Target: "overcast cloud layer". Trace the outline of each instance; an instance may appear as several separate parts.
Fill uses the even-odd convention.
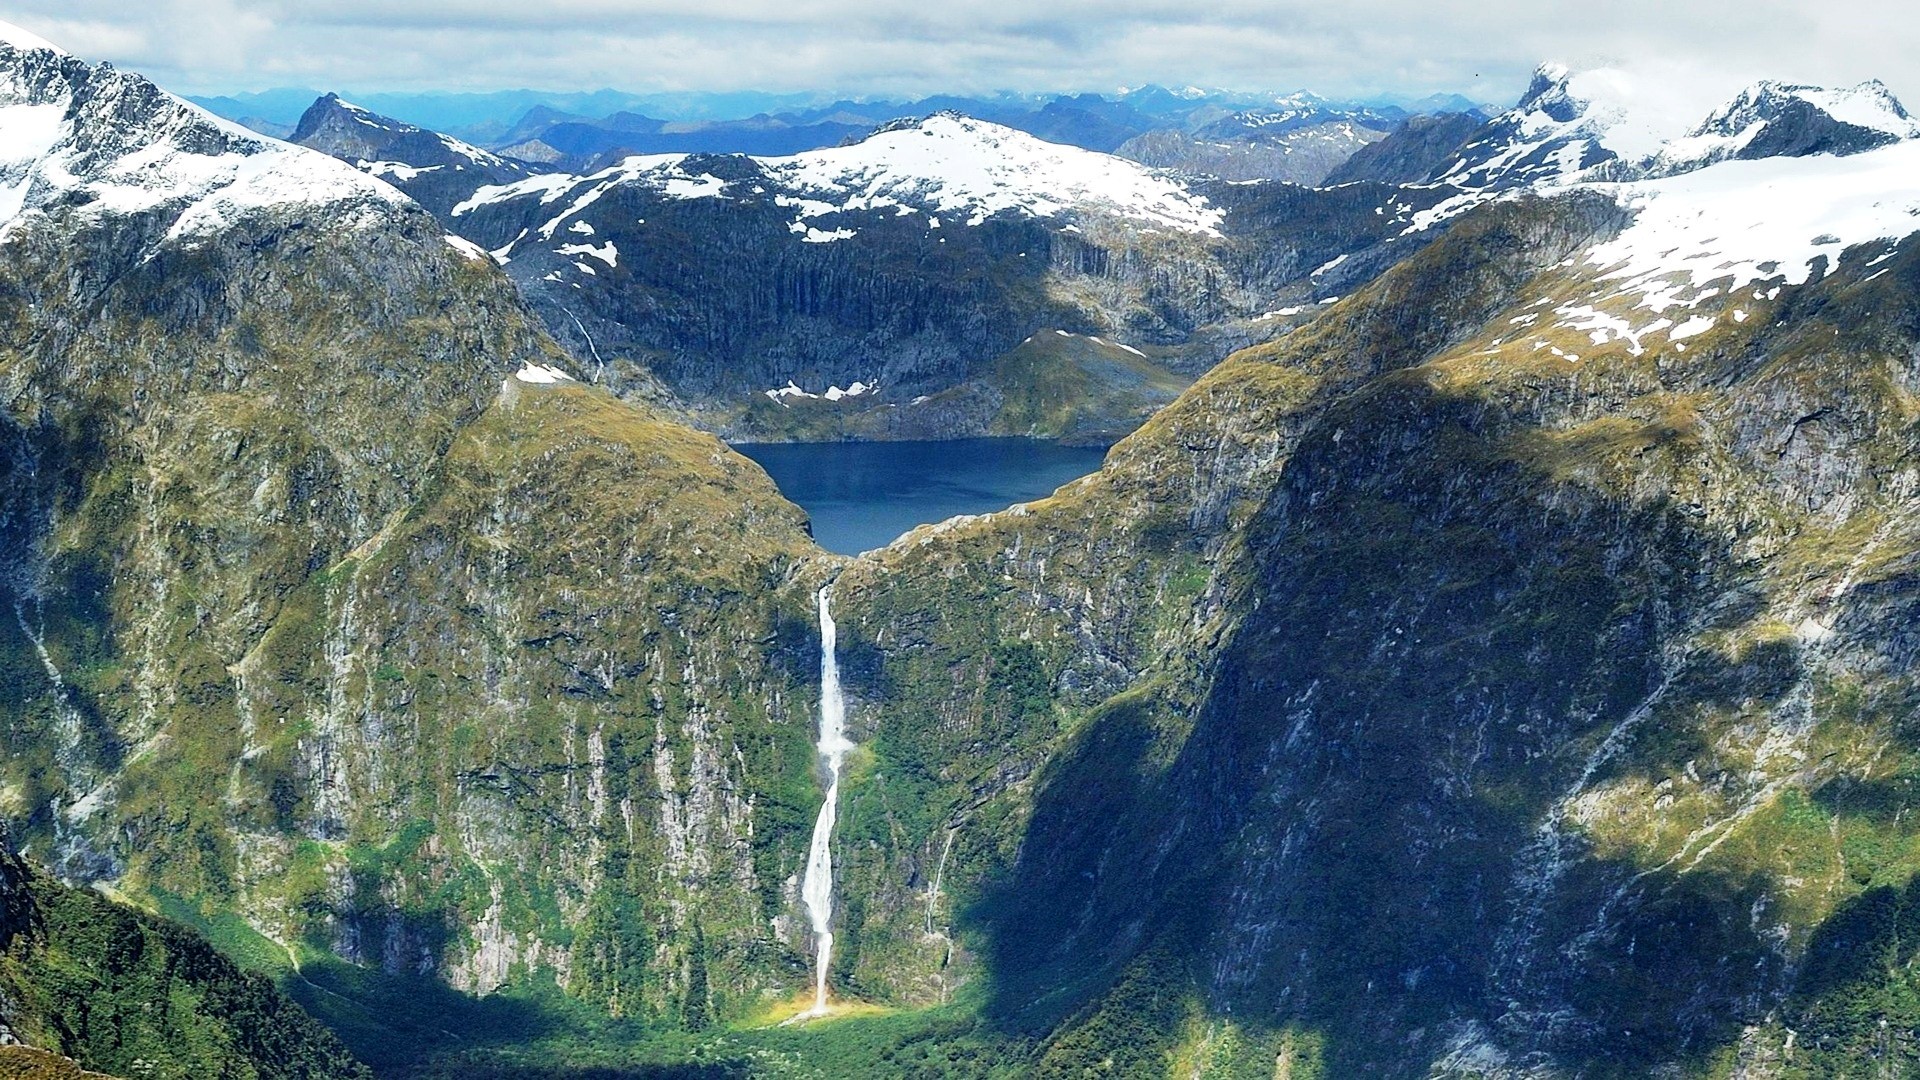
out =
[[[357,90],[617,89],[638,91],[750,89],[897,96],[942,92],[1111,90],[1147,82],[1254,90],[1310,89],[1331,97],[1448,90],[1498,104],[1510,104],[1539,60],[1625,67],[1705,100],[1759,76],[1837,85],[1876,76],[1920,103],[1920,18],[1910,0],[1746,0],[1740,3],[1632,0],[1575,4],[1500,0],[1445,4],[1412,0],[1061,0],[348,0],[5,0],[0,15],[83,55],[143,72],[178,92],[215,93],[293,85]]]

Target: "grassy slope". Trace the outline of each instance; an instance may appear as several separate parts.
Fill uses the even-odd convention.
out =
[[[902,834],[892,866],[851,869],[883,919],[914,917],[942,834],[960,836],[941,908],[977,919],[967,943],[992,947],[987,971],[1039,1031],[1073,1015],[1108,983],[1166,913],[1136,901],[1175,890],[1109,861],[1155,844],[1151,808],[1192,800],[1202,764],[1225,752],[1257,758],[1275,719],[1240,687],[1269,685],[1284,656],[1249,650],[1251,630],[1220,620],[1256,597],[1275,605],[1258,630],[1322,633],[1341,612],[1420,610],[1420,597],[1457,588],[1506,598],[1432,645],[1464,653],[1472,694],[1513,702],[1535,730],[1475,726],[1505,754],[1549,754],[1545,768],[1486,764],[1467,780],[1486,800],[1476,875],[1497,890],[1533,826],[1551,812],[1587,862],[1558,888],[1550,934],[1575,934],[1625,878],[1642,873],[1575,983],[1536,982],[1527,960],[1503,957],[1483,976],[1526,1000],[1568,1002],[1597,1025],[1589,1034],[1544,1042],[1554,1052],[1631,1069],[1677,1058],[1707,1073],[1752,1058],[1815,1070],[1862,1059],[1875,1016],[1901,1024],[1908,952],[1900,920],[1915,841],[1903,825],[1903,587],[1913,528],[1898,508],[1913,408],[1904,368],[1909,255],[1870,286],[1855,272],[1721,321],[1712,336],[1638,357],[1566,335],[1578,367],[1512,337],[1507,317],[1540,295],[1585,296],[1578,278],[1497,252],[1551,249],[1555,219],[1521,207],[1477,216],[1443,243],[1296,335],[1230,360],[1114,452],[1107,471],[1023,512],[925,534],[849,571],[858,637],[878,645],[854,679],[878,703],[874,775],[917,784],[932,821],[850,791],[849,830],[865,819]],[[1417,1030],[1421,1016],[1469,1015],[1481,990],[1441,984],[1393,1003],[1357,1003],[1362,982],[1285,973],[1283,964],[1239,991],[1253,1008],[1293,985],[1322,995],[1300,1022],[1337,1025],[1326,1051],[1348,1068],[1415,1068],[1360,1032]],[[1401,970],[1437,955],[1416,924],[1470,915],[1398,910],[1376,892],[1419,870],[1390,861],[1304,903],[1385,919],[1365,927],[1335,918],[1310,950],[1328,963]],[[1411,721],[1454,691],[1460,658],[1425,685],[1393,680],[1423,662],[1381,647],[1363,619],[1319,678],[1405,687]],[[1667,976],[1611,953],[1639,935],[1744,913],[1757,902],[1771,914],[1760,938],[1730,927],[1663,943]],[[1401,762],[1444,761],[1444,727],[1380,729],[1364,745],[1384,782]],[[1698,1010],[1764,1011],[1773,1000],[1823,1030],[1789,1059],[1778,1027],[1742,1038]],[[1053,702],[1036,712],[1000,697],[1008,643],[1028,643]],[[1625,747],[1592,781],[1574,785],[1586,756],[1655,684],[1672,679]],[[1784,989],[1777,960],[1834,950],[1854,964],[1822,990]],[[1576,697],[1562,704],[1513,698],[1539,676],[1503,665],[1544,646]],[[1332,763],[1324,797],[1422,805]],[[1857,625],[1845,643],[1811,650],[1792,631],[1808,613]],[[1174,590],[1193,532],[1221,570]],[[1283,489],[1270,486],[1303,436],[1320,461]],[[1369,839],[1405,854],[1427,843],[1411,818]],[[1208,640],[1228,641],[1231,687],[1207,686]],[[1200,926],[1182,947],[1237,950],[1234,927]],[[1023,918],[997,918],[994,881],[1009,873]],[[1119,883],[1089,896],[1069,886],[1082,867]],[[1770,422],[1803,434],[1787,456],[1763,436]],[[1081,955],[1035,956],[1081,934],[1099,943]],[[1570,243],[1602,224],[1577,213],[1561,227]],[[1363,497],[1316,504],[1328,487],[1357,486]],[[1257,874],[1210,871],[1265,896]],[[1269,860],[1259,847],[1234,847],[1224,862]],[[1735,980],[1712,957],[1759,963]],[[921,881],[914,903],[885,883]],[[1179,633],[1153,634],[1168,608]],[[1460,523],[1433,533],[1436,508]],[[1212,728],[1191,744],[1195,712]],[[1334,840],[1311,815],[1295,823]]]
[[[0,990],[4,990],[5,1022],[17,1038],[90,1068],[125,1077],[179,1078],[230,1077],[239,1080],[349,1080],[370,1075],[333,1036],[260,975],[244,971],[195,934],[177,924],[142,914],[92,893],[61,886],[8,854],[1,869],[5,908],[0,955]],[[68,1064],[10,1048],[0,1075],[61,1077],[80,1074]]]
[[[795,1070],[823,1051],[863,1064],[911,1053],[930,1069],[1098,1067],[1124,1043],[1127,1072],[1183,1063],[1416,1070],[1440,1052],[1444,1024],[1494,1019],[1497,994],[1519,1002],[1501,1039],[1629,1072],[1669,1060],[1704,1074],[1750,1059],[1827,1072],[1885,1053],[1878,1021],[1910,1026],[1909,621],[1911,402],[1912,255],[1875,283],[1844,273],[1676,349],[1584,350],[1580,366],[1503,337],[1522,301],[1583,286],[1549,268],[1608,222],[1602,207],[1496,205],[1304,329],[1227,361],[1113,451],[1107,471],[1019,512],[925,532],[845,571],[839,584],[861,755],[844,793],[845,921],[835,985],[876,1000],[960,1005],[795,1031],[679,1038],[638,1033],[750,1013],[804,975],[804,959],[759,927],[784,911],[815,795],[805,733],[812,660],[805,595],[824,570],[764,478],[712,441],[579,387],[484,396],[452,427],[400,424],[352,396],[338,413],[289,410],[295,384],[265,395],[184,382],[181,414],[117,445],[93,446],[87,402],[63,399],[30,437],[94,469],[51,485],[62,512],[42,620],[55,664],[106,711],[79,724],[124,733],[78,752],[108,762],[140,736],[121,795],[138,887],[234,903],[287,940],[388,959],[504,948],[499,974],[533,989],[564,965],[568,1001],[531,989],[474,1003],[315,962],[301,978],[372,1041],[424,1031],[433,1012],[472,1010],[435,1054],[511,1032],[568,1067],[598,1067],[635,1039],[669,1059],[765,1051]],[[1568,979],[1472,916],[1527,900],[1498,892],[1542,821],[1567,837],[1576,868],[1546,891],[1543,940],[1586,950]],[[355,502],[385,481],[329,471],[385,426],[403,437],[402,488]],[[130,353],[78,353],[92,384],[132,386],[109,357],[131,354],[168,379],[163,334],[133,322]],[[43,748],[8,777],[20,805],[43,805],[54,769]],[[1319,693],[1306,755],[1275,735],[1299,720],[1274,705]],[[1294,949],[1249,945],[1241,915],[1265,905]],[[1182,921],[1152,900],[1198,892],[1228,918]],[[1540,1038],[1527,1010],[1566,1005],[1586,1026]],[[739,819],[724,791],[759,797],[751,840],[724,858]],[[188,588],[152,601],[123,584],[159,570]],[[315,761],[342,762],[343,807],[310,780]],[[1496,749],[1444,777],[1462,733]],[[595,1030],[577,998],[642,1022]],[[17,639],[6,653],[23,686],[38,666]],[[1437,849],[1464,875],[1435,874],[1418,853]],[[249,491],[287,514],[263,530]],[[424,327],[428,344],[467,332],[458,321]],[[377,365],[408,355],[390,342],[365,354]],[[1423,975],[1438,956],[1469,978]],[[238,328],[215,355],[248,355]],[[166,655],[158,673],[117,657]],[[1227,1022],[1229,1003],[1271,1019]],[[629,794],[646,827],[623,826]]]

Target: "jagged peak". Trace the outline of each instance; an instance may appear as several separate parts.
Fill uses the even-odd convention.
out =
[[[1818,154],[1841,156],[1861,153],[1920,136],[1920,127],[1886,86],[1875,79],[1839,89],[1765,80],[1750,84],[1684,136],[1668,141],[1645,164],[1646,175],[1663,176],[1692,171],[1724,160],[1806,156]]]
[[[1745,88],[1733,99],[1714,112],[1693,131],[1692,135],[1737,135],[1753,123],[1773,119],[1794,102],[1804,102],[1839,123],[1907,138],[1920,134],[1920,127],[1889,88],[1879,80],[1873,78],[1850,87],[1836,88],[1762,80]]]
[[[1515,111],[1525,111],[1538,107],[1545,100],[1557,100],[1566,98],[1568,94],[1568,84],[1572,76],[1572,70],[1567,64],[1557,61],[1546,61],[1536,67],[1528,86],[1515,106]]]
[[[927,121],[936,116],[945,115],[961,115],[954,111],[948,110],[941,113],[936,113],[925,116],[901,117],[887,121],[875,127],[868,133],[867,138],[898,131],[918,129]]]
[[[311,137],[329,122],[361,125],[395,133],[406,133],[423,130],[415,126],[383,116],[343,98],[338,93],[328,92],[315,100],[300,117],[290,138],[291,142],[300,143]]]
[[[221,230],[238,215],[277,205],[312,206],[358,200],[401,202],[401,193],[338,162],[242,128],[166,92],[139,74],[115,70],[109,63],[89,64],[50,47],[23,53],[16,46],[9,63],[0,63],[8,77],[0,88],[0,186],[8,193],[0,202],[0,240],[28,215],[58,206],[89,214],[131,214],[163,208],[174,217],[169,239]],[[58,58],[52,64],[28,57]]]
[[[980,128],[1011,132],[1016,130],[973,117],[956,109],[945,109],[921,116],[901,117],[882,123],[869,132],[866,138],[909,130],[934,130],[947,123],[958,124],[964,129],[977,124]],[[865,140],[855,139],[855,143]]]

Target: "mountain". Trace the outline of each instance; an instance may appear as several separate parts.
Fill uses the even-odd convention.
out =
[[[1663,147],[1644,168],[1645,175],[1672,175],[1727,159],[1744,160],[1824,154],[1855,154],[1920,136],[1920,125],[1878,80],[1839,90],[1764,81],[1750,87],[1684,137]]]
[[[492,144],[504,150],[536,140],[580,160],[610,153],[732,153],[781,155],[834,147],[888,123],[940,112],[956,112],[1026,132],[1048,141],[1116,154],[1131,140],[1145,138],[1165,144],[1203,133],[1205,140],[1230,142],[1247,136],[1249,128],[1263,128],[1268,140],[1282,134],[1273,126],[1305,127],[1316,117],[1321,124],[1355,120],[1362,129],[1386,130],[1407,114],[1405,109],[1340,105],[1303,93],[1278,97],[1198,91],[1182,95],[1149,86],[1112,97],[1090,93],[1044,97],[1000,95],[978,97],[939,95],[912,101],[838,101],[825,105],[735,118],[670,121],[637,116],[573,117],[536,107]],[[1316,156],[1331,158],[1338,144],[1327,132]]]
[[[1292,187],[1190,181],[971,118],[944,114],[885,127],[857,144],[787,157],[635,156],[594,174],[541,176],[479,191],[449,211],[447,225],[500,259],[551,328],[602,378],[641,368],[655,372],[709,423],[729,434],[779,438],[793,411],[764,409],[762,392],[792,384],[814,393],[860,381],[879,393],[841,403],[847,430],[872,436],[980,433],[981,415],[944,392],[977,376],[1028,337],[1048,329],[1101,336],[1133,348],[1159,348],[1160,364],[1192,374],[1234,346],[1278,329],[1266,313],[1325,297],[1378,262],[1337,260],[1404,232],[1404,215],[1375,213],[1389,193],[1373,188],[1326,194]],[[1409,213],[1440,200],[1441,192],[1397,196]]]
[[[1039,1039],[1033,1075],[1155,1069],[1166,1060],[1324,1075],[1721,1075],[1841,1075],[1869,1060],[1911,1069],[1918,1047],[1875,1040],[1913,1021],[1904,998],[1920,974],[1901,934],[1919,866],[1906,819],[1916,558],[1909,412],[1920,266],[1913,231],[1915,142],[1855,155],[1727,162],[1674,178],[1479,203],[1428,246],[1302,328],[1229,359],[1112,452],[1101,474],[1013,512],[921,531],[843,573],[847,638],[877,643],[852,684],[885,775],[935,776],[934,825],[844,869],[849,894],[896,898],[901,865],[952,845],[943,890],[977,875],[972,911],[1001,1024]],[[1032,649],[1051,698],[1039,723],[1011,704],[954,725],[946,685],[1008,685],[1012,641]],[[851,835],[879,835],[903,822],[868,787],[846,813]],[[1017,846],[998,839],[1005,820],[1023,821]]]
[[[1191,132],[1163,129],[1137,135],[1119,146],[1115,153],[1144,164],[1230,180],[1279,180],[1313,186],[1361,149],[1384,137],[1396,122],[1381,113],[1340,111],[1314,101],[1299,108],[1267,112],[1240,112],[1208,123]]]
[[[478,189],[440,219],[350,165],[220,124],[140,79],[18,40],[0,48],[0,247],[0,783],[0,806],[31,859],[189,921],[313,1012],[380,1075],[1842,1076],[1917,1068],[1920,705],[1920,408],[1920,142],[1812,90],[1714,114],[1708,138],[1754,137],[1674,175],[1619,175],[1661,155],[1571,79],[1528,96],[1536,133],[1457,171],[1485,187],[1194,182],[959,115],[896,124],[855,145],[779,158],[666,155]],[[757,410],[867,409],[834,359],[862,345],[886,395],[919,379],[1005,430],[1053,423],[1062,398],[1103,429],[1177,394],[1113,447],[1099,472],[1003,512],[931,524],[854,560],[825,554],[759,468],[627,387],[656,365],[685,391],[736,386]],[[142,1037],[94,1044],[194,1076],[254,1038],[287,1055],[334,1051],[269,991],[177,929],[0,861],[0,911],[81,912],[7,946],[5,1015],[96,1069],[45,1002]],[[581,344],[593,367],[565,354],[539,324],[579,315],[578,333],[741,335],[731,353]],[[1182,387],[1194,338],[1253,340]],[[818,339],[816,366],[787,395],[777,353]],[[804,908],[830,869],[830,942]],[[813,740],[846,707],[830,780]]]
[[[618,389],[628,372],[655,372],[704,422],[733,437],[926,437],[998,430],[977,393],[948,393],[976,383],[989,398],[1013,391],[987,375],[1018,343],[1047,330],[1104,336],[1134,348],[1171,350],[1158,355],[1169,376],[1191,373],[1285,325],[1262,317],[1347,293],[1440,220],[1428,211],[1460,212],[1477,199],[1536,184],[1663,175],[1732,154],[1729,129],[1758,152],[1872,145],[1903,120],[1866,90],[1821,98],[1822,91],[1773,88],[1704,122],[1693,136],[1649,144],[1641,122],[1602,92],[1616,76],[1544,69],[1517,108],[1481,124],[1472,116],[1412,119],[1328,176],[1335,184],[1364,182],[1353,192],[1306,192],[1136,170],[1122,160],[1046,143],[986,121],[951,114],[889,125],[847,147],[776,158],[652,155],[622,159],[598,171],[485,187],[448,206],[449,194],[436,202],[448,227],[502,259],[552,331],[594,375]],[[1269,154],[1304,164],[1329,137],[1338,143],[1317,169],[1378,132],[1382,114],[1343,114],[1304,96],[1270,113],[1240,112],[1217,119],[1200,131],[1229,162],[1272,160]],[[762,395],[789,386],[817,395],[857,381],[877,392],[796,412],[786,400],[769,409]],[[1854,137],[1829,117],[1824,128],[1805,111],[1825,100],[1836,111],[1857,98],[1881,126]],[[1048,430],[1082,440],[1094,430]],[[876,294],[893,296],[883,310],[872,305]]]
[[[515,90],[481,93],[405,92],[371,92],[347,95],[377,113],[405,118],[407,122],[438,131],[452,132],[469,141],[490,142],[508,130],[516,119],[532,110],[548,108],[567,114],[602,116],[624,110],[662,110],[678,119],[682,112],[672,109],[679,96],[640,95],[605,89],[591,92],[553,92]],[[261,92],[191,97],[192,102],[220,116],[237,121],[250,116],[291,128],[322,93],[307,88],[277,88]],[[735,106],[735,95],[711,95],[712,100],[692,103],[696,111]],[[764,109],[789,100],[776,95],[738,95]]]
[[[34,46],[0,46],[4,266],[0,267],[0,698],[0,801],[20,846],[51,871],[187,918],[320,1015],[383,1074],[500,1036],[532,1005],[474,1003],[447,985],[489,991],[536,970],[561,1000],[622,1016],[697,1019],[714,1005],[736,1012],[792,981],[782,882],[803,862],[812,788],[804,701],[812,680],[803,624],[785,617],[810,595],[806,522],[754,465],[660,411],[586,387],[493,262],[391,186],[323,154],[241,132],[133,75]],[[123,995],[128,1016],[196,1008],[195,997],[145,975]],[[254,1075],[194,1066],[226,1036],[208,1024],[155,1075]],[[90,942],[114,965],[132,960],[96,939],[136,938],[106,922]],[[567,761],[590,746],[602,772],[589,786]],[[659,791],[700,790],[663,819]],[[84,996],[84,982],[31,983]]]
[[[1361,182],[1400,184],[1420,184],[1448,164],[1460,147],[1481,130],[1488,119],[1477,111],[1410,116],[1385,136],[1358,148],[1346,159],[1329,170],[1320,180],[1327,185]]]
[[[1763,82],[1749,88],[1689,132],[1672,132],[1642,99],[1659,96],[1619,72],[1605,69],[1574,72],[1558,64],[1542,65],[1519,104],[1472,132],[1419,180],[1477,190],[1503,190],[1543,183],[1571,183],[1586,180],[1625,180],[1686,172],[1720,160],[1856,153],[1912,136],[1919,128],[1882,84],[1871,82],[1843,90]],[[1432,153],[1435,127],[1409,128],[1403,138],[1375,149],[1376,156],[1409,154],[1409,161],[1422,161]],[[1364,172],[1364,158],[1349,175],[1378,180],[1407,171]]]
[[[455,139],[383,117],[329,94],[316,100],[287,137],[291,141],[351,163],[369,175],[390,181],[426,208],[442,214],[479,186],[511,183],[535,172],[530,165],[484,151]]]
[[[0,180],[9,190],[0,207],[0,229],[24,239],[44,229],[44,221],[63,220],[84,233],[107,223],[135,222],[147,235],[138,237],[149,251],[193,245],[198,239],[287,207],[323,208],[357,222],[400,211],[404,198],[391,188],[327,157],[267,140],[169,97],[141,78],[87,65],[48,48],[14,49],[2,107],[11,137],[0,157]]]

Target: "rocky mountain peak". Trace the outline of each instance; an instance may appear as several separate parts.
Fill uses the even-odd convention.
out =
[[[305,111],[297,122],[290,141],[304,144],[328,131],[351,130],[355,127],[370,127],[380,130],[397,132],[418,129],[400,122],[389,120],[344,100],[337,93],[329,92],[319,98]]]
[[[1516,112],[1537,111],[1563,123],[1574,121],[1584,113],[1588,103],[1575,94],[1571,86],[1573,72],[1565,64],[1550,61],[1542,64],[1536,69],[1527,89],[1514,108]]]
[[[1723,160],[1748,160],[1828,154],[1842,156],[1865,152],[1920,135],[1920,127],[1885,85],[1876,80],[1836,89],[1763,80],[1749,86],[1687,134],[1664,145],[1645,165],[1645,175],[1662,176],[1691,171]]]
[[[434,165],[444,165],[465,168],[476,166],[525,174],[518,164],[451,137],[373,112],[341,98],[337,93],[328,93],[317,99],[302,116],[291,137],[292,142],[349,160],[356,158],[396,161],[416,168]]]
[[[27,39],[13,38],[0,47],[0,219],[7,229],[37,210],[56,208],[89,214],[133,214],[157,210],[173,214],[168,239],[209,231],[238,215],[285,204],[309,206],[346,201],[399,202],[399,193],[334,161],[252,133],[165,92],[141,76],[86,62],[46,46],[19,47]]]
[[[1542,64],[1515,107],[1491,119],[1427,178],[1482,192],[1534,185],[1633,180],[1688,172],[1723,160],[1859,153],[1920,135],[1920,126],[1887,88],[1876,80],[1840,89],[1766,81],[1754,83],[1691,128],[1686,103],[1655,85],[1614,68],[1576,71],[1560,63]]]
[[[1707,118],[1692,135],[1737,135],[1753,124],[1775,120],[1799,106],[1814,108],[1840,124],[1911,138],[1917,131],[1915,122],[1896,96],[1880,80],[1869,80],[1852,87],[1835,89],[1762,80],[1747,88]]]
[[[491,153],[454,138],[372,112],[329,92],[317,99],[302,116],[290,139],[296,144],[325,153],[390,182],[433,211],[444,212],[476,187],[512,183],[536,171],[525,162]]]

